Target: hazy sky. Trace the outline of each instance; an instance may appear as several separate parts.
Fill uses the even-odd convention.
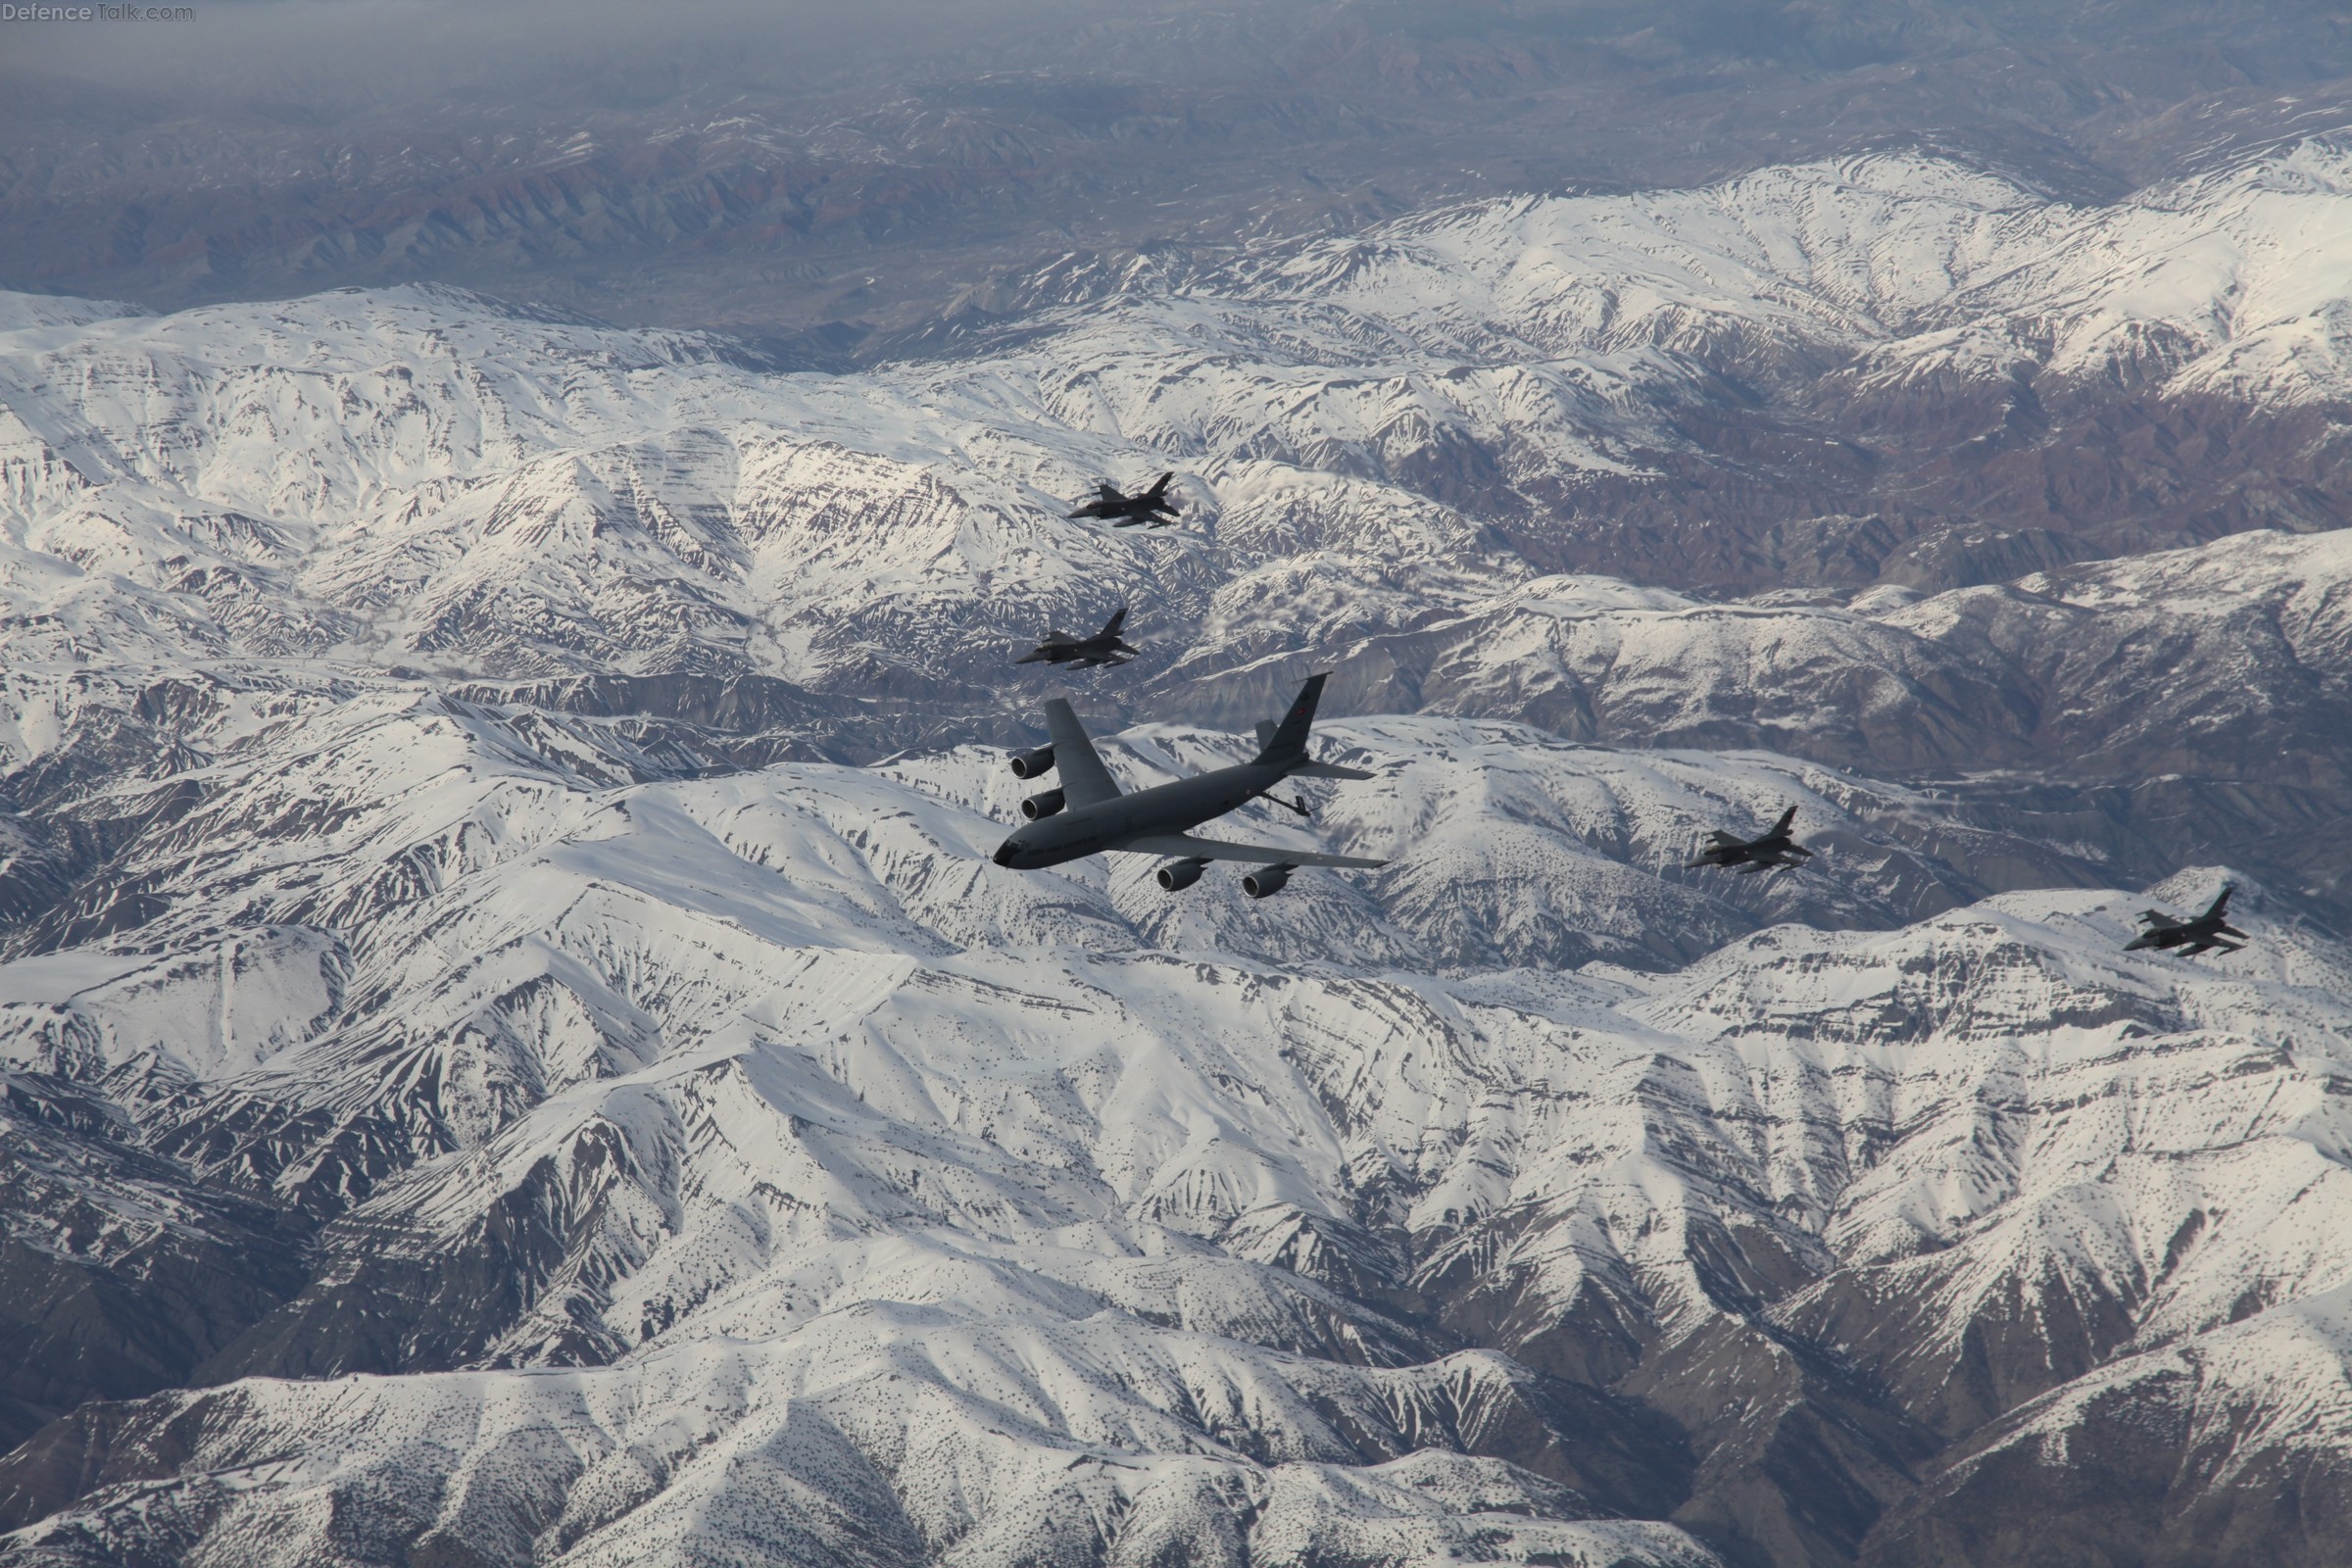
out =
[[[12,24],[5,37],[5,68],[52,73],[133,92],[186,97],[212,93],[291,95],[331,108],[339,93],[373,102],[450,88],[514,87],[559,82],[568,74],[680,68],[779,85],[954,57],[978,45],[1000,52],[1029,37],[1044,43],[1102,14],[1102,6],[1070,0],[685,0],[622,5],[613,0],[559,5],[536,0],[200,0],[194,21],[130,24]],[[1147,16],[1152,7],[1120,0],[1125,17]]]
[[[1908,143],[1982,162],[2069,198],[2095,200],[2242,147],[2344,123],[2352,94],[2352,14],[2319,0],[689,0],[682,4],[489,0],[198,0],[192,22],[5,24],[0,37],[0,285],[175,304],[429,278],[631,320],[788,329],[912,321],[1070,256],[1219,251],[1268,238],[1347,231],[1419,206],[1499,194],[1692,183],[1772,162]]]

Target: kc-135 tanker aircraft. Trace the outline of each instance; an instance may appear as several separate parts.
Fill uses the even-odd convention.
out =
[[[1099,853],[1115,851],[1174,857],[1155,873],[1160,887],[1173,891],[1193,885],[1212,859],[1251,862],[1263,867],[1243,877],[1244,891],[1255,899],[1278,892],[1301,865],[1374,869],[1387,860],[1195,838],[1187,830],[1238,808],[1293,776],[1367,780],[1372,772],[1310,760],[1305,745],[1328,672],[1311,675],[1279,726],[1260,725],[1261,748],[1252,760],[1125,795],[1118,789],[1066,700],[1052,699],[1045,703],[1051,745],[1012,756],[1011,770],[1025,780],[1057,769],[1061,787],[1023,800],[1021,810],[1030,823],[1014,832],[994,854],[996,864],[1024,870],[1048,867]],[[1303,814],[1305,808],[1276,799],[1277,803]]]

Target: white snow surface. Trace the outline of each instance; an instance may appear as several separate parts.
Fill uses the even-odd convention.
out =
[[[1287,647],[1397,630],[1518,587],[1531,569],[1408,477],[1465,444],[1496,456],[1484,487],[1536,497],[1580,475],[1624,473],[1678,444],[1673,414],[1724,367],[1758,361],[1869,380],[1953,374],[2000,379],[2025,361],[2049,373],[2279,409],[2345,398],[2344,323],[2352,318],[2352,152],[2315,141],[2248,166],[2081,210],[1960,167],[1904,154],[1767,170],[1703,191],[1504,202],[1400,220],[1361,237],[1270,254],[1176,292],[1137,293],[1035,318],[1018,341],[962,359],[842,376],[768,373],[701,334],[611,329],[419,286],[142,317],[93,303],[12,295],[0,310],[0,642],[11,663],[81,664],[135,651],[338,657],[501,678],[566,669],[741,668],[853,690],[878,664],[964,676],[975,648],[1094,616],[1118,595],[1202,628],[1195,660],[1225,666],[1264,651],[1269,597],[1288,600]],[[1059,514],[1098,479],[1177,470],[1187,527],[1170,534],[1071,525]]]
[[[1793,1323],[1824,1291],[1936,1271],[1919,1357],[1953,1356],[1973,1321],[2055,1281],[2122,1302],[2151,1353],[2229,1335],[2248,1277],[2283,1305],[2352,1286],[2352,1129],[2331,1087],[2352,1070],[2352,952],[2241,897],[2251,949],[2201,962],[2119,951],[2142,903],[2196,904],[2228,875],[2198,870],[2155,891],[2014,893],[1879,933],[1770,925],[1666,974],[1479,963],[1434,973],[1417,912],[1445,887],[1506,931],[1517,898],[1577,900],[1576,920],[1653,920],[1680,876],[1604,859],[1591,841],[1684,846],[1699,823],[1792,796],[1836,821],[1834,779],[1771,758],[1620,754],[1452,719],[1382,718],[1328,725],[1326,752],[1376,766],[1325,826],[1336,843],[1406,851],[1375,877],[1309,872],[1276,905],[1239,900],[1224,876],[1172,900],[1129,864],[1013,873],[987,861],[1016,791],[997,755],[965,750],[866,769],[797,763],[713,779],[613,785],[579,769],[595,726],[529,747],[514,715],[401,687],[365,691],[272,729],[226,710],[212,799],[141,866],[171,909],[138,931],[139,956],[99,944],[0,965],[9,1064],[172,1088],[158,1125],[264,1128],[199,1156],[225,1168],[273,1149],[280,1193],[335,1187],[358,1204],[324,1243],[343,1268],[429,1279],[521,1213],[544,1213],[563,1244],[521,1315],[469,1352],[477,1371],[238,1384],[165,1396],[206,1435],[170,1480],[110,1489],[8,1540],[16,1561],[124,1548],[166,1513],[236,1561],[368,1560],[330,1522],[513,1561],[1029,1562],[1044,1539],[1118,1563],[1249,1524],[1249,1561],[1294,1561],[1315,1541],[1428,1562],[1476,1542],[1492,1561],[1710,1561],[1671,1525],[1597,1521],[1571,1491],[1465,1448],[1507,1420],[1530,1375],[1506,1354],[1447,1352],[1350,1295],[1374,1269],[1521,1301],[1536,1320],[1604,1298],[1669,1346],[1732,1312],[1701,1259],[1776,1259],[1743,1283]],[[1152,725],[1105,745],[1132,783],[1217,758],[1231,738]],[[361,1134],[406,1151],[372,1166],[350,1152]],[[1873,828],[1843,826],[1859,865]]]
[[[1458,430],[1504,454],[1505,483],[1624,470],[1717,363],[1842,364],[1845,376],[2005,375],[2014,360],[2281,407],[2344,397],[2352,156],[2316,145],[2090,212],[1915,156],[1774,169],[1701,192],[1489,204],[1286,254],[1180,293],[1120,298],[966,360],[841,377],[771,374],[708,336],[610,329],[418,287],[143,317],[94,303],[0,297],[0,759],[38,765],[132,710],[172,710],[172,755],[74,785],[113,822],[179,803],[116,867],[137,917],[0,964],[0,1065],[104,1085],[175,1158],[327,1214],[325,1290],[365,1276],[431,1289],[523,1214],[551,1240],[518,1310],[430,1374],[262,1379],[157,1396],[197,1438],[170,1476],[108,1488],[0,1543],[8,1562],[108,1561],[168,1538],[230,1563],[373,1562],[422,1543],[483,1562],[844,1564],[1312,1560],[1710,1563],[1674,1525],[1603,1519],[1568,1487],[1474,1450],[1544,1396],[1526,1365],[1548,1327],[1589,1306],[1670,1348],[1742,1314],[1803,1334],[1867,1300],[1902,1303],[1905,1348],[1879,1370],[1960,1399],[1970,1328],[1998,1320],[2062,1351],[2062,1302],[2113,1313],[2118,1356],[2046,1394],[2021,1432],[2053,1443],[2092,1383],[2194,1363],[2225,1418],[2319,1446],[2352,1422],[2341,1346],[2352,1274],[2352,951],[2240,891],[2247,951],[2196,961],[2120,951],[2139,907],[2199,905],[2233,873],[2205,866],[2139,894],[2079,887],[1962,901],[1936,854],[1973,832],[1934,796],[1760,752],[1618,752],[1464,714],[1613,703],[1680,735],[1762,708],[1768,727],[1917,725],[1919,697],[2019,628],[2260,613],[2306,668],[2352,670],[2348,537],[2269,535],[1912,603],[1718,605],[1595,577],[1543,576],[1493,550],[1474,518],[1381,476]],[[1217,829],[1396,858],[1370,876],[1311,871],[1262,905],[1221,873],[1171,899],[1138,862],[1018,873],[989,863],[1021,793],[993,750],[923,751],[869,769],[801,761],[693,779],[629,724],[489,701],[459,678],[719,669],[858,692],[879,668],[949,680],[978,639],[1077,622],[1120,594],[1197,629],[1200,671],[1270,667],[1301,646],[1429,647],[1426,712],[1324,723],[1319,750],[1378,776],[1320,794],[1314,829],[1259,809]],[[1697,835],[1790,805],[1822,861],[1731,890],[1679,869]],[[1196,531],[1111,533],[1058,517],[1095,478],[1178,469]],[[1138,784],[1237,758],[1238,737],[1166,723],[1105,739],[1111,770]],[[1396,1281],[1513,1326],[1472,1352],[1364,1302]],[[2222,660],[2182,671],[2180,693],[2244,683]]]

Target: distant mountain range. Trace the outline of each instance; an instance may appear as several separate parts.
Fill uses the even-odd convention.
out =
[[[1111,10],[1049,0],[956,6],[890,0],[815,12],[707,2],[680,7],[573,9],[560,26],[512,9],[351,10],[285,21],[231,5],[181,26],[34,28],[0,66],[0,287],[134,299],[160,309],[432,280],[641,325],[726,327],[827,364],[885,354],[898,335],[965,309],[1006,310],[1040,269],[1112,275],[1133,265],[1216,266],[1258,242],[1346,233],[1447,203],[1533,192],[1621,192],[1704,184],[1763,168],[1902,148],[1949,155],[2069,199],[2096,202],[2352,123],[2352,26],[2323,0],[1814,0],[1810,3],[1426,0],[1137,0]]]
[[[2352,1080],[2352,534],[2340,531],[2352,154],[2316,141],[2095,207],[1917,153],[1803,163],[1683,193],[1494,201],[1182,266],[1035,271],[850,373],[800,370],[734,337],[618,327],[430,285],[181,311],[0,295],[0,1563],[1034,1564],[2020,1565],[2043,1561],[2334,1563],[2352,1517],[2352,1148],[2339,1086]],[[1232,761],[1308,668],[1335,669],[1317,752],[1375,773],[1245,829],[1395,860],[1250,901],[1225,873],[1166,895],[1140,861],[1012,873],[988,861],[1028,790],[1002,762],[1066,689],[1131,784]],[[2229,882],[2248,950],[2194,962],[2121,951],[2141,909],[2197,906]],[[1047,625],[1091,626],[1123,602],[1142,659],[1073,679],[1009,662]],[[1708,829],[1758,830],[1792,804],[1808,868],[1748,879],[1683,868]],[[1111,530],[1061,515],[1094,483],[1177,471],[1178,528]]]

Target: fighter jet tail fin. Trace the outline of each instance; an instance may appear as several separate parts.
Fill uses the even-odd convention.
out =
[[[1074,808],[1092,806],[1116,798],[1120,792],[1066,700],[1050,698],[1044,705],[1056,768],[1067,805]]]
[[[1253,760],[1261,764],[1304,760],[1306,743],[1323,689],[1328,679],[1328,672],[1318,672],[1307,679],[1291,708]]]
[[[2233,888],[2226,885],[2213,902],[2199,918],[2203,920],[2212,920],[2224,917]]]
[[[1150,499],[1156,501],[1164,498],[1165,491],[1173,476],[1173,470],[1162,473],[1150,488],[1147,494]]]
[[[1790,831],[1797,808],[1791,805],[1779,818],[1769,836],[1784,836]]]
[[[1123,605],[1106,620],[1100,635],[1115,638],[1119,636],[1129,608]]]

